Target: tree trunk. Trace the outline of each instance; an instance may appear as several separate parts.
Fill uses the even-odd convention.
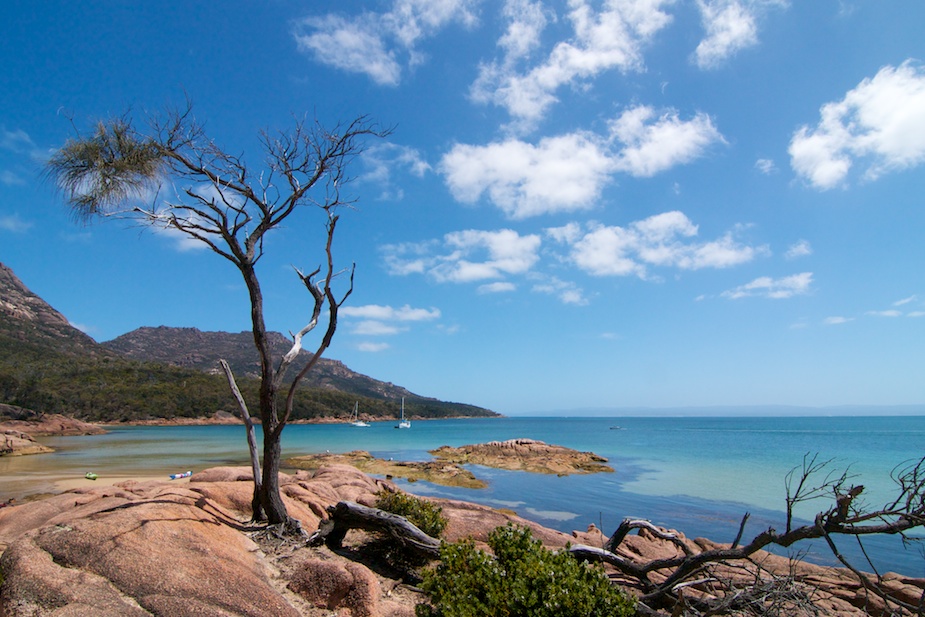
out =
[[[276,390],[272,357],[264,319],[262,294],[257,276],[251,260],[239,265],[249,293],[251,306],[252,328],[255,346],[259,352],[261,365],[261,374],[259,392],[259,406],[264,438],[262,481],[259,491],[260,497],[260,504],[269,524],[281,524],[290,522],[286,508],[279,491],[279,475],[281,451],[281,429],[277,412]],[[253,256],[249,254],[247,259],[252,260]]]
[[[257,521],[265,518],[262,502],[261,489],[262,485],[261,470],[254,425],[245,401],[237,385],[231,368],[223,358],[219,361],[228,381],[232,393],[238,404],[240,413],[245,425],[254,481],[254,489],[252,501],[253,520]]]
[[[429,536],[412,523],[402,516],[348,501],[342,501],[327,509],[330,518],[322,521],[318,529],[309,539],[310,544],[317,545],[323,542],[332,549],[339,549],[348,529],[359,529],[387,534],[392,539],[401,544],[406,550],[428,559],[439,559],[440,540]]]
[[[264,436],[263,469],[261,492],[261,504],[269,524],[288,524],[290,520],[280,492],[279,477],[281,453],[281,434],[273,427],[265,424],[263,428]]]

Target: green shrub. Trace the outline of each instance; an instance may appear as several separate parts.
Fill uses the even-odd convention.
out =
[[[441,547],[441,564],[425,573],[422,588],[430,595],[431,605],[417,605],[416,612],[417,617],[628,617],[635,613],[635,600],[629,597],[611,583],[602,569],[580,563],[564,551],[551,552],[532,536],[529,529],[510,525],[492,530],[488,542],[496,557],[477,549],[471,539],[450,545],[446,543]]]
[[[377,495],[376,508],[403,516],[425,533],[435,538],[441,535],[447,524],[447,520],[442,514],[442,508],[430,502],[405,493],[388,491],[380,491]]]

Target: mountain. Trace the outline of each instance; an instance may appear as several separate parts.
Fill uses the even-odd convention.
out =
[[[10,268],[0,262],[0,336],[27,346],[34,346],[59,352],[98,355],[111,355],[100,346],[92,338],[72,326],[64,316],[27,288]]]
[[[123,357],[141,361],[151,361],[209,372],[219,373],[219,359],[226,359],[237,378],[243,376],[258,378],[260,373],[259,357],[254,347],[252,333],[203,332],[198,329],[160,326],[140,328],[102,344],[103,347]],[[398,399],[402,397],[424,398],[394,384],[380,381],[353,371],[340,361],[322,358],[305,377],[304,386],[331,389],[376,398]],[[274,357],[279,358],[291,348],[292,342],[278,332],[269,332],[268,336]],[[303,350],[287,373],[293,377],[314,355]]]
[[[59,413],[90,422],[147,421],[206,418],[220,411],[237,411],[223,375],[218,374],[218,358],[227,359],[235,371],[238,384],[251,409],[257,409],[257,359],[250,333],[203,332],[193,328],[142,328],[102,345],[69,324],[64,316],[27,288],[10,269],[0,262],[0,403],[42,413]],[[367,419],[397,418],[401,398],[406,398],[406,413],[413,418],[492,416],[498,415],[483,408],[416,395],[403,388],[355,372],[336,360],[322,358],[296,394],[292,420],[338,421],[346,419],[358,401]],[[281,354],[291,346],[282,334],[272,333],[273,348]],[[299,358],[297,369],[312,356],[305,351]]]

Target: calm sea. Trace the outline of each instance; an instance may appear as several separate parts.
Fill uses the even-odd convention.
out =
[[[925,416],[894,417],[654,418],[506,418],[415,422],[412,430],[394,430],[394,422],[373,423],[368,429],[342,425],[291,425],[283,435],[284,456],[329,451],[367,450],[378,456],[406,460],[429,460],[428,450],[444,445],[460,445],[515,438],[530,438],[607,456],[616,473],[560,477],[475,467],[473,471],[490,485],[479,490],[440,487],[421,482],[401,485],[410,492],[465,500],[513,510],[548,527],[569,531],[595,523],[609,535],[625,516],[641,517],[688,534],[728,542],[734,538],[743,514],[751,513],[745,532],[746,540],[769,527],[784,530],[785,475],[808,455],[832,461],[831,470],[849,470],[853,484],[864,484],[866,503],[873,507],[885,504],[895,492],[891,473],[897,466],[925,456]],[[45,438],[44,442],[58,450],[54,454],[0,459],[0,499],[48,492],[54,481],[94,471],[101,476],[160,475],[227,464],[248,464],[245,434],[242,426],[212,426],[204,427],[122,427],[102,436]],[[878,571],[896,571],[909,576],[925,577],[925,558],[918,543],[906,548],[899,538],[875,538],[866,543]],[[836,565],[826,546],[795,546],[812,562]],[[864,570],[870,570],[853,541],[840,539],[839,548]],[[806,504],[797,511],[803,523],[828,505],[822,501]]]

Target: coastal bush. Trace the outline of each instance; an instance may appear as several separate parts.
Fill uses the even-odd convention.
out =
[[[476,548],[471,538],[454,544],[445,543],[441,548],[441,563],[426,572],[421,586],[430,596],[431,603],[416,606],[416,617],[511,617],[528,615],[532,617],[586,617],[591,615],[626,617],[635,614],[635,601],[611,583],[601,568],[580,563],[564,551],[554,552],[543,547],[541,542],[533,538],[529,529],[509,525],[492,530],[487,541],[495,557]]]
[[[425,533],[436,539],[443,533],[448,521],[442,514],[442,508],[430,502],[406,493],[389,491],[381,491],[376,494],[377,500],[375,505],[378,509],[402,516],[407,519]]]

